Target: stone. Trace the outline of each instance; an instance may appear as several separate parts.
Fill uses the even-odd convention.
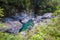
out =
[[[43,19],[48,19],[52,18],[52,13],[45,13],[42,18]]]
[[[3,29],[1,29],[5,31],[4,32],[12,33],[15,34],[19,32],[20,31],[18,30],[22,28],[22,24],[18,21],[8,21],[10,22],[6,22],[4,23],[7,28],[6,30]]]

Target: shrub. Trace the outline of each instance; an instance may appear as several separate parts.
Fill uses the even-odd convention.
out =
[[[23,40],[18,36],[20,35],[16,35],[7,33],[0,32],[0,40]]]
[[[4,16],[3,13],[4,15],[3,10],[0,6],[0,17]]]

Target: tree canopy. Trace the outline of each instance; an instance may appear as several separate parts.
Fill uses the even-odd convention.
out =
[[[29,11],[32,9],[35,13],[37,15],[42,14],[48,12],[54,12],[56,10],[56,6],[59,4],[59,0],[0,0],[0,8],[1,6],[4,10],[4,14],[5,16],[9,16],[15,14],[16,12],[20,12],[24,10]]]

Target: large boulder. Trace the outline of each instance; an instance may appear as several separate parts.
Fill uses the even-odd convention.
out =
[[[42,18],[43,19],[48,19],[52,18],[52,13],[45,13]]]
[[[1,30],[4,30],[4,32],[13,33],[15,34],[19,32],[19,28],[20,30],[22,28],[22,24],[18,21],[8,21],[10,22],[5,22],[4,24],[6,27],[5,31],[4,28]]]

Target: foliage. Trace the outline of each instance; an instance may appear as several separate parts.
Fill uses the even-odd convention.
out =
[[[3,13],[4,15],[3,10],[0,6],[0,17],[4,16]]]
[[[54,16],[59,15],[60,15],[60,10],[56,10],[53,15],[56,15]]]
[[[56,10],[56,6],[57,6],[59,2],[56,2],[59,0],[32,0],[32,7],[35,12],[35,14],[39,14],[37,15],[42,14],[43,14],[47,12],[54,12]]]
[[[31,9],[35,12],[36,16],[38,13],[38,15],[42,13],[49,12],[54,12],[56,10],[56,6],[59,4],[59,0],[0,0],[0,6],[4,8],[4,13],[5,11],[4,15],[7,16],[13,15],[17,12],[21,12],[22,10],[26,10],[27,12],[31,10]],[[1,6],[1,4],[2,4],[2,5]]]
[[[58,16],[56,15],[60,15],[60,6],[59,4],[56,8],[58,9],[54,11],[56,12],[53,13],[53,15]]]
[[[4,24],[0,22],[0,27],[4,27]]]
[[[10,34],[6,33],[0,32],[1,36],[0,34],[0,40],[22,40],[19,36],[19,35]]]
[[[44,25],[41,25],[35,28],[37,29],[33,30],[36,32],[32,37],[32,40],[60,40],[60,18],[54,18],[53,20],[55,21],[52,21],[52,24],[46,25],[42,26]]]
[[[7,29],[7,27],[4,23],[0,22],[0,29],[4,28],[3,29],[3,30],[6,29]]]

